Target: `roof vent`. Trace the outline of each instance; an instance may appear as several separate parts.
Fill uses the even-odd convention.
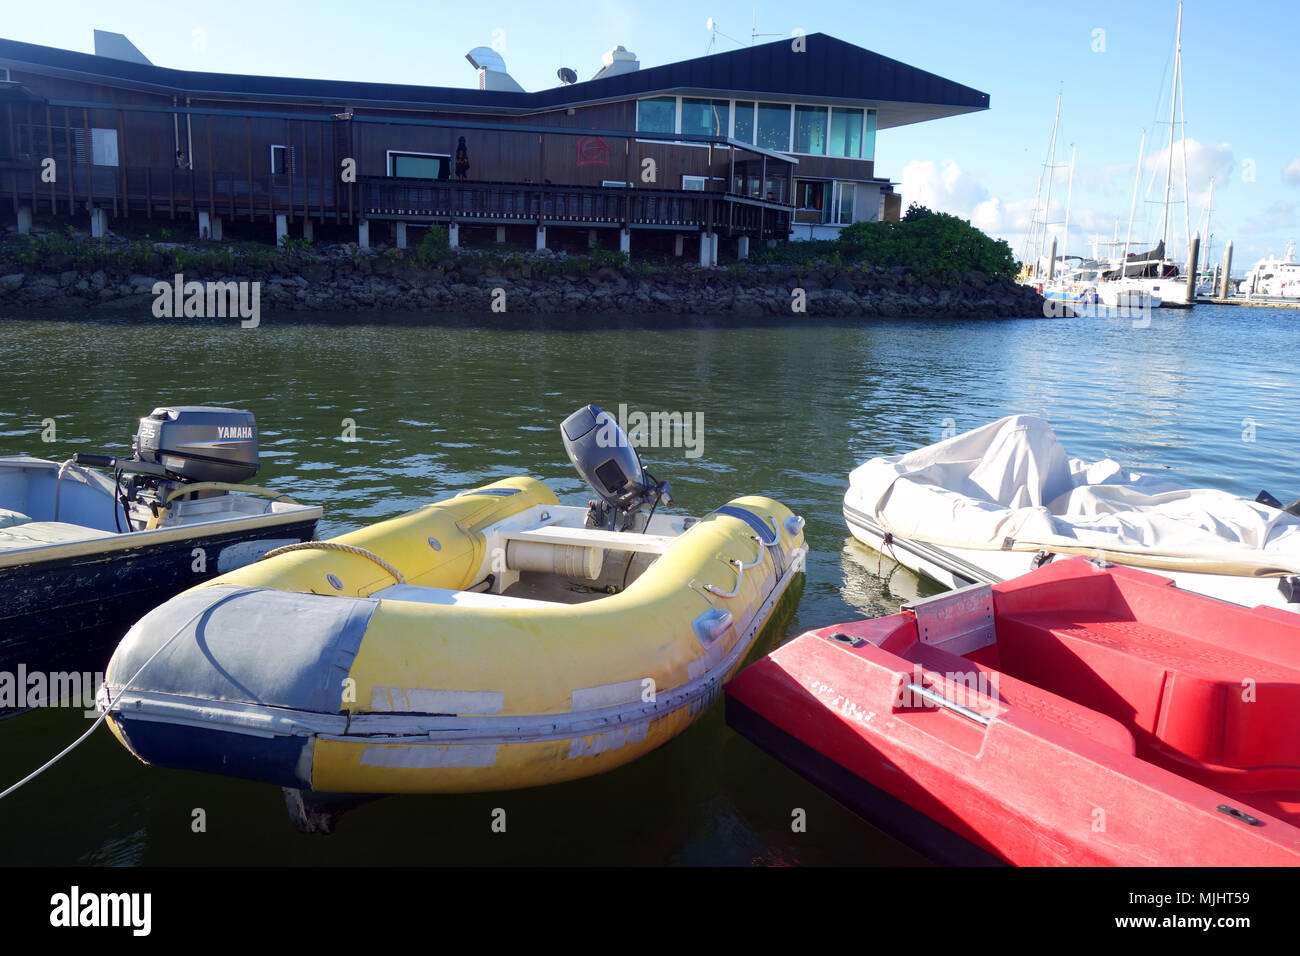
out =
[[[633,72],[639,70],[639,62],[634,54],[626,50],[625,46],[619,45],[604,54],[602,58],[603,66],[592,79],[598,79]]]
[[[152,65],[150,61],[122,34],[103,31],[95,29],[94,34],[94,51],[96,56],[111,58],[146,65]]]
[[[500,54],[490,47],[479,46],[473,49],[466,55],[466,59],[478,70],[479,90],[523,92],[523,88],[508,74],[504,61]]]

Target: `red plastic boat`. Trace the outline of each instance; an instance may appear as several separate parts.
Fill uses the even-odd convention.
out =
[[[740,673],[726,688],[728,724],[881,828],[935,860],[953,863],[1011,863],[1021,865],[1300,865],[1300,616],[1275,608],[1246,609],[1179,590],[1165,577],[1078,559],[1053,564],[1003,584],[962,589],[906,606],[900,614],[809,631]]]

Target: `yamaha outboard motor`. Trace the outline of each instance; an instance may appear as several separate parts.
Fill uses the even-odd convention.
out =
[[[673,506],[668,482],[657,482],[643,466],[626,433],[612,415],[593,405],[587,405],[568,416],[561,425],[565,449],[574,467],[599,497],[589,502],[587,526],[617,531],[631,530],[640,511],[648,507],[652,511],[661,501],[667,507]]]
[[[189,484],[212,482],[236,484],[249,480],[259,469],[257,430],[253,413],[243,410],[198,406],[159,407],[139,420],[130,458],[78,453],[71,460],[74,464],[111,468],[118,480],[118,495],[127,524],[131,531],[130,504],[139,502],[156,518],[174,492]],[[196,489],[193,495],[220,494],[220,489]],[[123,474],[131,476],[123,482]]]
[[[249,411],[198,406],[158,407],[147,417],[141,418],[133,442],[134,460],[160,464],[169,476],[182,480],[198,482],[216,481],[236,483],[245,481],[255,476],[259,466],[257,431],[254,416]]]

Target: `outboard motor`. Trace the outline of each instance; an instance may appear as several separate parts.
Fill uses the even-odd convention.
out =
[[[140,419],[132,448],[135,460],[161,465],[169,476],[182,480],[198,482],[216,481],[236,483],[245,481],[255,476],[259,466],[257,431],[254,416],[249,411],[198,406],[158,407],[148,416]]]
[[[176,490],[190,484],[213,482],[236,484],[252,478],[259,469],[258,439],[255,418],[251,412],[226,408],[195,406],[159,407],[139,420],[130,458],[78,453],[70,460],[77,465],[111,468],[118,479],[118,496],[131,531],[130,505],[137,502],[147,508],[155,521]],[[195,489],[195,496],[224,493],[219,489]],[[123,483],[122,474],[130,475]]]
[[[641,510],[648,507],[652,511],[662,501],[667,508],[673,506],[668,482],[657,482],[643,466],[625,431],[611,415],[590,403],[563,420],[561,428],[565,449],[574,466],[599,498],[589,501],[588,526],[617,531],[630,530]]]

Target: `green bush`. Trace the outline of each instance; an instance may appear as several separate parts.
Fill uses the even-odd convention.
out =
[[[592,268],[601,269],[608,267],[612,269],[627,269],[627,253],[620,249],[594,249],[586,255],[591,259]]]
[[[902,222],[861,222],[845,227],[837,240],[850,260],[884,267],[903,266],[918,275],[961,275],[978,269],[995,279],[1012,279],[1016,272],[1016,262],[1009,245],[1004,240],[995,240],[959,217],[935,212],[913,205]]]
[[[437,224],[430,226],[416,248],[413,257],[418,263],[426,265],[433,264],[452,255],[448,232],[445,227]]]

